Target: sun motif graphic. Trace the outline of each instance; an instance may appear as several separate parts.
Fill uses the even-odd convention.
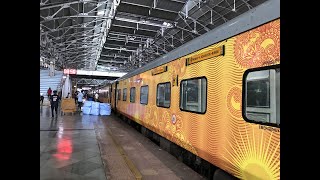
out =
[[[241,88],[237,86],[233,86],[229,91],[227,97],[227,107],[229,111],[232,116],[238,119],[242,119],[241,109],[242,107],[242,99],[241,101],[242,93]]]
[[[280,179],[280,134],[277,132],[272,132],[256,129],[256,126],[246,126],[242,129],[238,127],[238,132],[232,132],[232,137],[228,139],[228,146],[225,147],[225,155],[223,156],[226,160],[228,162],[233,165],[231,169],[229,169],[235,176],[241,179],[248,180],[276,180]]]

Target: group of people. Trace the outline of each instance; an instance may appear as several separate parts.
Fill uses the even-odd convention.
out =
[[[53,118],[55,113],[57,116],[58,110],[58,106],[61,99],[61,94],[60,96],[57,92],[57,90],[51,91],[53,90],[49,87],[47,91],[47,95],[48,99],[50,102],[51,109],[52,115]],[[40,99],[41,105],[43,105],[44,97],[42,93],[40,95]]]
[[[47,96],[49,101],[52,93],[51,87],[49,87],[47,91]],[[40,94],[40,99],[41,105],[43,105],[44,97],[43,93]]]
[[[74,100],[75,98],[75,103],[79,105],[78,106],[79,111],[81,111],[82,103],[83,105],[83,101],[84,97],[86,99],[88,99],[88,101],[93,101],[93,100],[97,102],[100,100],[98,100],[99,96],[97,92],[94,96],[95,97],[93,97],[88,94],[83,92],[85,91],[81,90],[80,92],[75,92],[74,97],[75,97]]]
[[[53,118],[55,113],[57,116],[58,110],[58,106],[62,96],[57,93],[57,90],[51,91],[53,90],[49,87],[47,91],[47,96],[50,101],[52,116]],[[81,111],[81,106],[82,108],[84,98],[88,99],[89,100],[93,99],[93,97],[89,97],[91,96],[87,94],[86,95],[82,89],[80,92],[76,91],[73,96],[73,97],[75,100],[75,104],[79,105],[78,106],[78,110]],[[98,101],[99,96],[97,92],[94,96],[94,101]],[[41,92],[40,99],[41,104],[43,104],[44,97],[42,93]],[[66,98],[71,98],[71,96],[69,92],[68,95],[67,94]]]

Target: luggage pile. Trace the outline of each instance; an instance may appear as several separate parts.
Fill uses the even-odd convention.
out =
[[[111,113],[111,108],[110,104],[106,103],[102,103],[91,101],[85,101],[83,105],[82,110],[83,114],[92,115],[110,115]]]

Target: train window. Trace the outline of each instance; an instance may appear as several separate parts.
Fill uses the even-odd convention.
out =
[[[123,101],[126,101],[127,99],[127,88],[124,88],[123,91]]]
[[[168,108],[170,107],[171,95],[171,86],[170,82],[166,82],[168,83],[161,83],[157,85],[157,90],[156,103],[158,107],[164,107]]]
[[[134,103],[135,101],[135,93],[136,95],[135,91],[135,87],[131,87],[130,90],[130,102]]]
[[[121,100],[121,89],[118,89],[117,92],[117,100]]]
[[[142,86],[140,90],[140,102],[141,104],[145,104],[145,106],[148,102],[148,86]]]
[[[244,76],[244,80],[243,113],[244,119],[257,123],[264,123],[279,126],[280,124],[280,64],[275,66],[271,66],[258,69],[252,69],[245,72]]]
[[[180,84],[180,109],[186,111],[194,112],[198,113],[202,113],[202,114],[206,112],[207,96],[207,80],[204,76],[199,78],[194,78],[190,79],[182,80]]]

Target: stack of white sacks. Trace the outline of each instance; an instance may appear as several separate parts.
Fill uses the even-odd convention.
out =
[[[106,103],[102,103],[90,101],[85,101],[82,110],[83,114],[98,115],[110,115],[111,113],[111,109],[110,104]]]
[[[90,114],[92,103],[94,101],[85,101],[83,105],[82,110],[83,114]]]
[[[99,102],[92,102],[90,113],[92,115],[99,115],[99,105],[100,107]]]
[[[111,113],[111,108],[110,104],[106,103],[100,103],[100,115],[110,115]]]

